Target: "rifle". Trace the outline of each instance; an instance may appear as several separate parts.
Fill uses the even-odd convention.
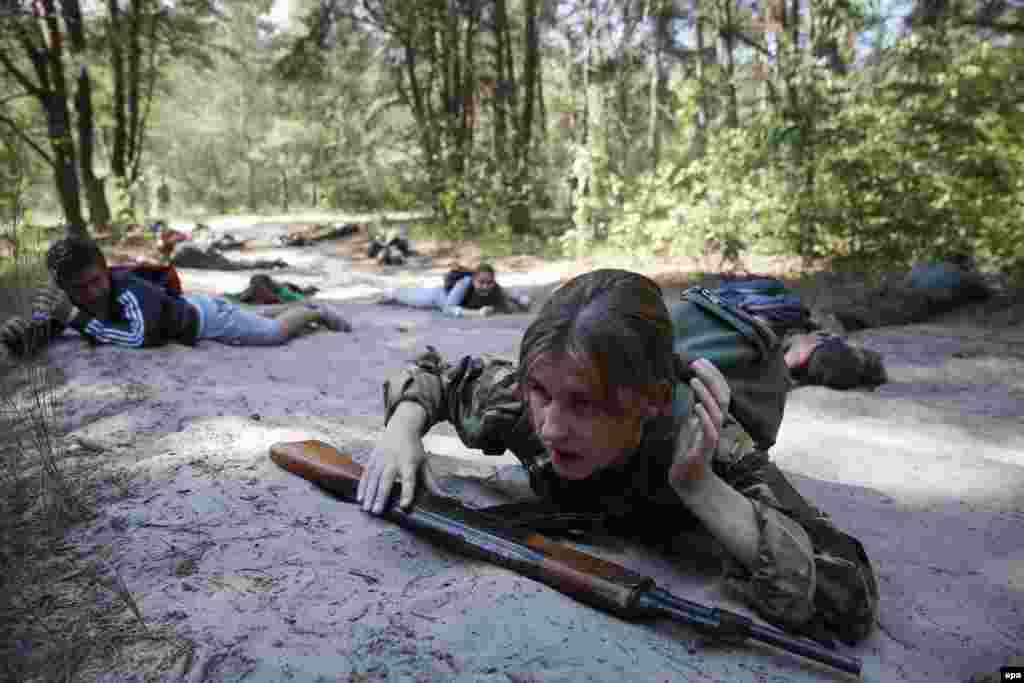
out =
[[[398,507],[399,487],[396,483],[383,515],[403,527],[423,534],[466,555],[500,565],[541,582],[580,601],[627,619],[662,617],[695,627],[703,633],[732,641],[755,640],[849,673],[859,676],[862,663],[857,659],[839,655],[808,639],[793,637],[777,629],[756,623],[743,615],[685,600],[657,587],[653,579],[553,540],[527,528],[504,525],[499,519],[464,506],[454,500],[421,493],[406,512]],[[363,467],[325,442],[310,440],[273,444],[270,449],[271,459],[283,468],[314,483],[348,502],[355,502]]]

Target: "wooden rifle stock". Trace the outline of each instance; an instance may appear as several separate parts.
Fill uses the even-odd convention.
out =
[[[399,486],[395,485],[383,516],[407,529],[426,534],[438,542],[472,557],[500,565],[541,582],[578,600],[628,619],[662,617],[693,626],[706,633],[733,640],[751,638],[857,676],[861,672],[861,661],[833,653],[815,641],[793,637],[777,629],[755,623],[745,616],[681,599],[656,586],[654,580],[619,565],[588,554],[528,529],[503,525],[500,519],[422,491],[407,511],[398,508]],[[312,441],[273,444],[270,450],[272,460],[281,467],[310,481],[349,502],[355,502],[363,467],[325,442]]]

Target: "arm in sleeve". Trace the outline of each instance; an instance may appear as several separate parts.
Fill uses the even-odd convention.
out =
[[[31,320],[16,315],[9,318],[0,326],[0,342],[5,345],[13,356],[21,358],[30,356],[47,346],[52,338],[64,332],[65,326],[58,321],[48,316],[46,312],[34,312]]]
[[[860,542],[837,529],[825,514],[810,505],[793,487],[763,451],[749,450],[740,458],[716,458],[716,469],[725,481],[751,500],[760,532],[757,562],[751,569],[732,561],[726,573],[726,585],[755,607],[765,617],[789,628],[810,633],[831,632],[847,643],[857,642],[870,634],[877,619],[879,596],[874,570]]]
[[[528,311],[528,307],[524,307],[512,294],[499,285],[499,291],[498,302],[495,308],[499,312],[505,314],[513,314]]]
[[[508,440],[523,414],[523,409],[518,390],[518,373],[514,363],[502,359],[465,357],[455,366],[446,363],[431,346],[429,351],[417,358],[411,366],[384,385],[384,397],[387,421],[391,417],[397,405],[404,401],[412,401],[423,407],[427,415],[424,433],[437,423],[447,421],[453,425],[464,445],[494,455],[503,453],[509,446]]]
[[[131,347],[142,347],[145,339],[145,320],[141,305],[135,294],[129,290],[125,290],[117,297],[117,302],[121,309],[125,323],[115,323],[94,318],[83,311],[71,321],[71,325],[86,335],[101,343],[105,343]]]
[[[459,280],[448,293],[444,304],[445,308],[461,306],[472,284],[472,276],[466,276]]]

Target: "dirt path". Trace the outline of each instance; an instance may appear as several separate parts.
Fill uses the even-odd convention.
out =
[[[150,625],[172,627],[198,645],[189,681],[629,681],[839,680],[837,675],[769,649],[710,646],[693,631],[664,624],[626,624],[508,571],[461,558],[318,492],[270,463],[266,450],[274,441],[323,438],[365,462],[381,424],[381,382],[430,343],[450,358],[481,352],[514,354],[528,316],[459,320],[365,303],[366,297],[398,281],[436,282],[442,269],[418,271],[413,277],[360,271],[322,247],[272,252],[296,266],[285,279],[317,285],[354,323],[352,334],[316,333],[277,349],[242,349],[211,344],[140,351],[89,347],[71,336],[52,347],[50,355],[69,380],[62,389],[68,437],[101,449],[80,454],[95,470],[119,474],[120,485],[105,486],[98,519],[74,531],[70,540],[84,554],[106,553],[132,591]],[[882,595],[880,629],[865,644],[840,650],[865,659],[865,681],[965,681],[974,673],[995,670],[1012,655],[1024,655],[1024,361],[1021,326],[990,330],[950,323],[859,332],[855,339],[883,353],[893,381],[874,393],[806,388],[793,392],[775,457],[803,493],[863,542],[879,573]],[[677,594],[745,611],[718,592],[716,564],[681,557],[667,558],[624,544],[593,549],[648,573]],[[251,274],[183,271],[187,289],[240,291]],[[111,664],[106,680],[140,680],[158,674],[151,658],[140,653]],[[514,287],[548,288],[568,266],[558,265],[541,272],[505,273],[498,278]],[[442,425],[432,432],[431,449],[458,451],[451,428]]]

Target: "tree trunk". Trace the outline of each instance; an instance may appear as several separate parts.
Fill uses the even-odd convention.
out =
[[[82,181],[86,192],[86,198],[89,208],[90,224],[95,225],[111,225],[111,211],[105,194],[103,179],[96,176],[93,169],[94,133],[91,80],[87,69],[83,66],[78,77],[78,85],[75,98],[78,117],[78,142],[80,154],[79,161]]]
[[[108,0],[108,10],[110,18],[110,30],[109,39],[110,58],[113,86],[113,108],[114,124],[111,164],[111,170],[113,175],[118,178],[124,178],[126,174],[126,129],[124,69],[121,43],[122,37],[120,4],[118,0]]]
[[[253,210],[257,210],[256,187],[256,164],[251,161],[246,161],[247,175],[247,203],[249,208]]]
[[[70,236],[81,237],[88,237],[88,230],[82,212],[80,196],[80,186],[77,172],[75,155],[72,147],[60,144],[60,138],[55,139],[51,133],[51,138],[54,155],[54,176],[56,188],[63,212],[67,231]],[[56,125],[54,119],[60,118],[60,113],[47,111],[51,132]]]
[[[287,171],[284,169],[281,170],[282,200],[283,200],[282,209],[284,213],[289,212],[289,187]]]
[[[513,184],[514,199],[511,204],[508,218],[510,226],[515,234],[527,234],[532,232],[531,204],[534,193],[527,191],[532,174],[533,126],[540,75],[539,70],[539,40],[537,26],[537,0],[524,0],[525,25],[524,46],[524,57],[522,78],[523,96],[516,145],[516,172]]]
[[[648,149],[651,156],[651,168],[657,168],[660,151],[660,142],[658,132],[658,92],[659,70],[659,53],[660,49],[659,38],[656,37],[654,46],[649,56],[649,66],[650,70],[648,100],[649,111],[648,128]]]
[[[734,7],[731,0],[727,0],[724,4],[724,18],[725,30],[721,32],[721,48],[724,56],[727,100],[726,101],[726,125],[731,128],[739,128],[738,96],[736,87],[735,58]]]
[[[507,51],[505,46],[508,39],[508,25],[507,8],[505,0],[495,0],[494,19],[495,59],[496,79],[494,93],[492,97],[494,116],[494,156],[496,165],[500,168],[504,168],[506,161],[508,98],[510,84],[506,74],[511,67],[506,63]]]
[[[36,92],[46,113],[49,140],[53,154],[55,182],[67,226],[68,234],[76,236],[88,236],[88,229],[82,214],[75,139],[71,129],[71,117],[68,99],[68,91],[63,70],[63,39],[53,1],[41,3],[35,7],[42,7],[46,46],[44,51],[33,51],[30,56],[44,84],[48,84],[50,88]]]
[[[704,157],[706,146],[706,132],[709,114],[707,80],[707,59],[704,34],[704,15],[698,0],[691,0],[691,13],[693,17],[695,31],[694,32],[697,53],[696,68],[696,75],[698,84],[697,107],[694,124],[694,135],[689,154],[689,159],[700,159]]]

